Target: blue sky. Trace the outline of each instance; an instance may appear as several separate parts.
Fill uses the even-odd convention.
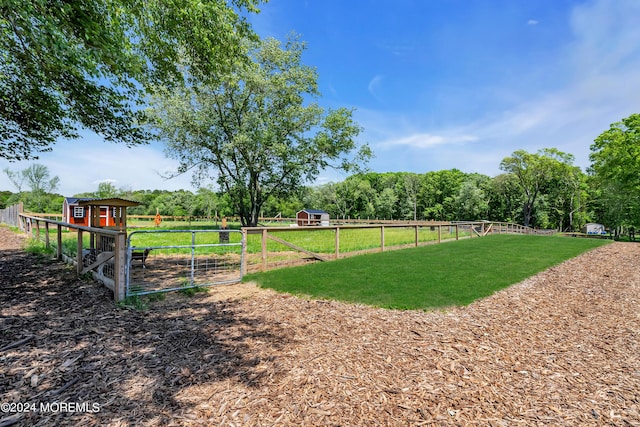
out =
[[[393,0],[270,0],[250,21],[259,35],[284,40],[294,30],[308,44],[302,62],[316,67],[319,75],[320,104],[328,108],[346,107],[355,109],[354,118],[364,129],[358,140],[371,146],[376,156],[370,163],[370,169],[378,172],[395,171],[426,172],[452,168],[494,176],[500,173],[499,162],[518,148],[533,152],[550,146],[575,155],[575,165],[587,168],[590,143],[612,123],[640,111],[640,0],[597,0],[581,1],[559,0]],[[160,143],[131,149],[99,141],[99,137],[88,135],[81,141],[59,142],[52,153],[42,154],[40,161],[62,180],[59,192],[66,195],[97,189],[99,181],[111,180],[117,187],[136,189],[192,189],[189,176],[166,181],[160,175],[177,167],[174,161],[165,157]],[[327,170],[316,183],[343,180],[346,176]],[[0,169],[23,170],[29,163],[0,162]],[[2,173],[0,189],[16,190]]]

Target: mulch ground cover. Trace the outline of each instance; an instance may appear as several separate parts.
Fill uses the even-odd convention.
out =
[[[386,310],[364,306],[281,295],[245,284],[220,287],[189,297],[176,292],[140,311],[116,306],[109,291],[92,280],[77,278],[73,267],[21,251],[23,238],[0,226],[0,404],[0,425],[164,426],[179,425],[271,426],[470,425],[589,425],[640,426],[640,244],[613,243],[575,258],[471,305],[432,312]]]

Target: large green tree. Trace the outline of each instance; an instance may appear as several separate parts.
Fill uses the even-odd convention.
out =
[[[455,220],[459,219],[456,210],[456,197],[468,175],[457,169],[434,171],[424,174],[421,187],[420,204],[424,209],[424,218],[428,220]]]
[[[487,219],[499,221],[514,222],[521,218],[523,201],[522,191],[520,189],[520,185],[516,176],[510,173],[506,173],[495,176],[491,179],[490,184],[486,191],[489,205],[489,214]]]
[[[57,190],[60,180],[57,176],[51,177],[49,169],[44,165],[35,163],[20,171],[13,171],[7,168],[3,170],[13,184],[15,185],[19,192],[22,192],[25,184],[26,184],[31,192],[36,193],[45,193]]]
[[[500,169],[516,176],[523,195],[524,202],[522,206],[523,224],[526,226],[531,226],[535,208],[539,197],[547,194],[549,187],[553,181],[558,179],[561,174],[569,170],[573,160],[573,156],[553,148],[538,150],[538,153],[529,153],[524,150],[517,150],[510,156],[503,159],[500,165]]]
[[[301,58],[305,45],[293,36],[284,47],[274,38],[250,45],[251,64],[237,63],[233,73],[223,77],[220,84],[213,86],[206,81],[165,92],[164,96],[155,97],[150,112],[159,137],[166,142],[168,155],[180,161],[180,172],[194,170],[194,178],[216,176],[220,188],[230,196],[236,212],[245,226],[256,226],[261,208],[270,197],[285,197],[307,182],[313,181],[325,168],[355,170],[369,158],[371,153],[367,145],[358,146],[355,140],[361,129],[353,119],[351,110],[344,108],[326,111],[313,101],[319,97],[316,69],[301,64]]]
[[[418,198],[420,190],[421,180],[419,175],[414,173],[409,173],[403,176],[403,181],[405,193],[407,197],[407,203],[411,209],[411,218],[415,221],[417,220],[418,202]]]
[[[634,227],[640,226],[640,114],[633,114],[619,122],[611,124],[610,128],[597,137],[591,147],[590,159],[592,163],[589,171],[592,176],[591,181],[596,189],[595,209],[599,214],[600,220],[617,230],[627,226]]]
[[[546,190],[546,195],[547,213],[548,221],[547,228],[554,228],[560,230],[573,231],[580,228],[584,223],[582,215],[581,215],[585,208],[584,202],[586,198],[585,188],[586,180],[586,176],[579,167],[571,165],[571,162],[562,162],[556,165],[553,175]]]
[[[377,194],[375,198],[375,214],[376,218],[385,219],[394,219],[394,210],[396,205],[398,201],[398,198],[393,188],[387,187]]]
[[[491,179],[487,176],[478,174],[472,174],[462,184],[456,196],[454,205],[457,209],[457,218],[460,220],[469,220],[488,219],[489,207],[489,199],[486,192]]]
[[[94,131],[109,141],[133,145],[145,142],[148,136],[139,125],[145,95],[157,85],[178,85],[191,78],[215,80],[230,69],[233,62],[243,55],[241,39],[255,37],[246,21],[238,14],[244,10],[255,12],[259,0],[183,0],[179,1],[89,0],[3,0],[0,5],[0,156],[10,160],[37,158],[37,152],[49,151],[58,137],[77,138],[80,127]]]
[[[11,204],[22,201],[26,210],[32,212],[56,212],[60,210],[62,206],[62,199],[58,194],[53,194],[58,188],[60,181],[59,177],[55,176],[51,177],[50,171],[46,166],[39,164],[33,164],[28,167],[20,171],[13,171],[7,168],[3,169],[5,173],[18,190],[18,193],[8,202]],[[25,191],[25,186],[29,189]]]

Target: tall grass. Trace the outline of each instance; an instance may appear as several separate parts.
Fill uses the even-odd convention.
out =
[[[359,303],[388,308],[407,309],[429,309],[453,306],[466,305],[593,248],[609,243],[609,241],[540,236],[504,235],[494,235],[481,238],[461,240],[443,244],[365,255],[324,263],[320,263],[247,275],[244,280],[257,282],[261,286],[294,294]]]
[[[50,255],[54,253],[54,248],[50,247],[47,248],[44,242],[33,238],[28,238],[25,243],[25,252],[27,252],[36,255]]]

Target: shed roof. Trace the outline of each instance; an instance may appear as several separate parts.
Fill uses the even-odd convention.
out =
[[[65,202],[66,200],[67,204],[77,204],[81,201],[92,200],[91,198],[85,198],[69,197],[65,197]]]
[[[120,198],[70,198],[66,198],[68,204],[76,204],[80,206],[111,206],[116,207],[137,206],[141,204],[138,202]]]
[[[322,210],[312,209],[304,209],[300,211],[297,213],[304,212],[312,214],[328,214],[328,212]]]

